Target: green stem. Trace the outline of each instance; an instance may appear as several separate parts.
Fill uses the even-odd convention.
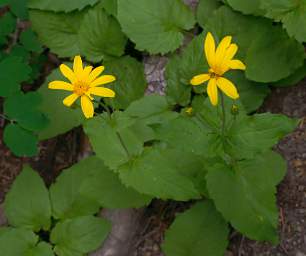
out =
[[[119,132],[117,131],[116,130],[116,134],[119,140],[121,145],[124,149],[129,159],[131,158],[131,157],[127,148]]]

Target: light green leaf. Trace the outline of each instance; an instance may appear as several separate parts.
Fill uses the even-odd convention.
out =
[[[220,39],[227,35],[233,35],[233,40],[239,47],[237,58],[242,59],[246,65],[246,77],[251,80],[259,82],[274,82],[287,77],[302,65],[304,60],[304,47],[295,40],[289,37],[286,32],[282,29],[280,25],[275,25],[267,19],[250,16],[245,16],[236,12],[225,6],[216,10],[212,18],[210,18],[205,28],[213,33]],[[271,45],[277,45],[278,47],[271,47]]]
[[[41,177],[28,166],[25,166],[22,172],[15,180],[12,187],[6,196],[4,206],[4,211],[10,225],[17,227],[22,227],[30,229],[34,231],[39,231],[40,229],[49,230],[51,223],[51,210],[48,190],[47,189]]]
[[[101,0],[100,5],[104,8],[107,13],[114,16],[115,18],[117,15],[117,0]]]
[[[298,41],[302,42],[306,42],[306,0],[297,1],[293,0],[260,0],[261,4],[261,8],[267,11],[266,16],[282,22],[284,27],[287,31],[289,35],[295,37]]]
[[[189,30],[194,26],[195,20],[192,13],[184,3],[180,0],[118,0],[118,14],[117,16],[123,30],[132,41],[136,43],[136,48],[140,50],[145,50],[153,54],[159,53],[163,54],[174,51],[182,45],[184,36],[183,34],[184,30]]]
[[[39,132],[39,139],[42,140],[54,137],[60,134],[62,134],[70,130],[75,127],[79,126],[84,120],[83,114],[80,109],[75,109],[66,107],[62,102],[65,97],[69,95],[69,92],[58,90],[52,90],[48,89],[48,83],[54,80],[64,80],[64,77],[60,74],[59,70],[54,70],[47,78],[46,82],[38,89],[38,93],[40,94],[42,99],[42,103],[39,107],[39,110],[46,115],[49,120],[49,124],[46,128]]]
[[[27,156],[29,157],[37,155],[38,151],[37,147],[38,141],[38,140],[37,136],[33,134],[33,133],[22,128],[19,125],[15,124],[7,124],[4,130],[3,140],[5,143],[16,156],[21,156],[19,157]]]
[[[110,104],[116,109],[124,109],[128,107],[133,101],[137,100],[143,96],[145,92],[147,85],[144,74],[144,68],[142,64],[135,59],[128,56],[122,57],[122,58],[104,62],[106,69],[105,73],[114,75],[116,77],[116,81],[109,86],[108,87],[114,90],[116,94],[115,98],[111,99],[112,103]],[[107,101],[108,103],[111,101]]]
[[[5,233],[0,236],[0,250],[2,255],[9,256],[16,256],[27,255],[28,250],[29,250],[35,246],[35,245],[38,241],[38,236],[35,235],[32,231],[24,229],[18,229],[10,228],[5,231]],[[39,255],[42,256],[46,256],[44,255]]]
[[[163,250],[167,256],[197,256],[202,255],[219,256],[223,256],[225,252],[228,243],[227,238],[229,231],[226,223],[219,212],[215,208],[212,202],[208,201],[196,203],[192,208],[177,216],[174,222],[166,232],[165,236],[165,240],[162,246]]]
[[[96,250],[102,243],[108,234],[110,230],[110,223],[104,219],[91,216],[82,217],[71,219],[66,220],[57,224],[51,233],[51,241],[55,245],[54,252],[59,256],[81,256],[92,251]]]
[[[60,219],[65,219],[72,218],[80,216],[84,216],[97,213],[99,209],[99,205],[96,201],[89,198],[81,194],[81,188],[84,182],[91,177],[97,172],[103,170],[103,161],[101,166],[101,160],[94,157],[90,157],[74,165],[70,168],[63,171],[61,175],[57,178],[56,182],[50,187],[50,197],[52,205],[52,214],[55,218]]]
[[[30,8],[44,10],[48,11],[63,12],[70,12],[76,10],[81,10],[85,8],[87,6],[92,6],[98,2],[100,0],[82,0],[72,1],[52,0],[28,0],[28,7]]]
[[[25,256],[54,256],[53,252],[52,247],[51,245],[45,242],[40,242],[37,246],[28,250],[25,254]]]
[[[119,174],[121,181],[126,185],[132,187],[141,193],[148,194],[163,199],[171,199],[185,201],[192,199],[199,198],[200,195],[192,181],[192,177],[188,177],[188,171],[193,174],[195,170],[188,170],[184,164],[182,164],[184,157],[179,161],[176,160],[180,158],[177,156],[174,161],[169,161],[167,155],[167,151],[158,150],[157,148],[149,148],[141,156],[120,167]],[[192,165],[195,166],[198,168],[198,165]]]
[[[261,241],[269,241],[276,243],[278,239],[276,230],[278,223],[278,211],[276,205],[276,200],[275,196],[276,190],[276,186],[282,179],[285,174],[286,166],[284,161],[280,156],[273,152],[266,152],[253,159],[236,162],[235,166],[231,167],[225,165],[219,164],[210,167],[207,177],[207,184],[210,197],[214,200],[216,207],[223,215],[226,220],[230,221],[233,227],[251,239],[255,239]]]
[[[199,23],[201,27],[205,27],[206,24],[208,20],[213,14],[222,4],[220,1],[216,0],[200,0],[198,5],[196,14],[197,22]]]
[[[241,12],[245,14],[259,15],[263,15],[264,13],[264,12],[261,8],[260,4],[261,0],[227,0],[228,5],[230,5],[233,9]]]
[[[93,169],[89,164],[89,168],[84,166],[82,167],[87,171],[92,171],[92,175],[88,175],[88,178],[84,178],[84,181],[81,186],[80,190],[80,194],[91,200],[98,202],[100,206],[113,209],[118,208],[138,208],[146,205],[150,202],[152,198],[146,195],[141,194],[137,192],[132,188],[129,188],[122,184],[119,179],[118,175],[105,166],[103,162],[96,157],[92,157],[87,160],[90,160],[90,163],[94,162]]]

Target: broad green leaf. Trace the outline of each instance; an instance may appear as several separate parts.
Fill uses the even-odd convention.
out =
[[[66,107],[62,102],[65,97],[69,95],[69,92],[58,90],[52,90],[48,89],[48,83],[54,80],[65,80],[62,74],[60,74],[59,70],[54,70],[47,78],[46,82],[38,89],[38,93],[41,95],[42,101],[41,105],[39,106],[39,110],[46,115],[49,120],[49,124],[46,128],[39,132],[39,139],[42,140],[51,138],[64,133],[70,130],[75,127],[79,126],[84,120],[83,114],[80,109],[75,109]]]
[[[165,75],[167,83],[166,92],[167,98],[171,104],[178,104],[186,107],[189,103],[191,98],[192,85],[189,83],[193,76],[203,73],[206,73],[208,70],[208,66],[203,53],[203,48],[204,34],[201,34],[192,40],[192,41],[183,52],[181,55],[175,55],[171,58],[166,67],[166,71]]]
[[[19,93],[12,95],[4,101],[4,112],[10,119],[15,121],[23,128],[32,131],[39,131],[43,129],[47,126],[48,122],[47,118],[38,110],[38,106],[41,102],[41,96],[36,92],[30,92],[26,94]]]
[[[197,21],[200,25],[201,27],[205,27],[206,24],[208,20],[213,14],[222,4],[217,0],[200,0],[198,5],[196,15]]]
[[[286,166],[284,161],[280,156],[275,153],[270,151],[260,155],[253,159],[236,162],[234,166],[232,167],[217,163],[216,165],[210,167],[207,177],[207,184],[210,197],[214,200],[216,207],[222,214],[226,220],[230,221],[233,227],[251,239],[255,239],[261,241],[269,241],[276,243],[278,239],[277,237],[278,213],[275,196],[276,192],[276,186],[282,179],[285,174]]]
[[[205,28],[213,33],[219,40],[227,35],[233,35],[233,40],[239,47],[237,58],[242,59],[246,65],[246,77],[251,80],[259,82],[274,82],[289,76],[291,74],[303,64],[304,54],[304,47],[294,39],[289,37],[286,32],[282,29],[280,25],[275,25],[268,19],[249,16],[245,16],[237,12],[232,11],[229,7],[223,6],[214,12],[214,16],[210,18]],[[271,45],[277,45],[277,47],[271,47]]]
[[[78,37],[80,49],[82,54],[89,60],[95,62],[99,62],[109,56],[119,57],[124,54],[125,45],[127,40],[125,36],[122,32],[119,24],[115,18],[108,15],[99,5],[95,8],[90,10],[85,14],[80,28]]]
[[[28,7],[30,8],[44,10],[48,11],[63,12],[70,12],[76,10],[81,10],[85,8],[87,6],[92,6],[98,2],[100,0],[82,0],[72,1],[52,0],[28,0]]]
[[[107,13],[114,16],[115,18],[117,15],[117,8],[118,10],[117,4],[117,0],[101,0],[100,2],[100,6],[104,8]]]
[[[98,62],[110,56],[120,57],[123,54],[126,42],[126,38],[122,32],[119,24],[114,17],[108,15],[99,4],[93,8],[88,9],[81,12],[64,14],[35,10],[30,11],[30,16],[33,26],[33,28],[37,33],[42,43],[49,47],[51,51],[57,54],[61,57],[72,57],[75,55],[80,54],[84,55],[87,59],[94,62]]]
[[[9,4],[11,12],[19,18],[23,20],[29,19],[28,18],[28,13],[27,4],[28,0],[9,0]]]
[[[0,96],[5,97],[6,97],[20,90],[21,82],[28,80],[30,75],[31,69],[28,64],[24,62],[24,61],[21,57],[9,56],[1,60],[0,61],[0,71],[1,69],[0,78]]]
[[[119,174],[121,181],[126,185],[132,187],[141,193],[151,195],[163,199],[171,199],[185,201],[192,199],[199,198],[200,196],[192,181],[192,177],[188,177],[188,172],[194,173],[194,170],[188,169],[181,161],[177,161],[178,155],[173,162],[168,160],[167,151],[163,151],[156,148],[151,148],[144,151],[142,155],[132,160],[128,163],[120,167]],[[192,165],[195,166],[198,168],[198,165]]]
[[[28,256],[28,255],[27,253],[30,249],[34,247],[38,241],[38,236],[35,235],[32,231],[24,229],[20,229],[8,228],[4,234],[0,236],[0,247],[1,255],[10,256],[19,256],[23,255]],[[39,255],[42,256],[50,256],[48,255]],[[33,256],[34,255],[30,255],[29,256]]]
[[[52,247],[51,245],[45,242],[40,242],[37,246],[28,250],[25,254],[25,256],[54,256],[53,252]]]
[[[189,30],[195,25],[195,19],[190,9],[180,0],[118,0],[118,14],[117,16],[123,30],[132,41],[136,43],[136,48],[139,50],[145,50],[152,54],[162,53],[163,54],[174,51],[182,45],[184,36],[183,34],[184,30]]]
[[[82,217],[71,219],[66,220],[57,224],[51,233],[51,242],[55,245],[54,252],[59,256],[81,256],[92,251],[96,250],[102,243],[108,234],[110,230],[110,223],[104,219],[91,216]]]
[[[149,204],[152,198],[146,195],[141,194],[136,191],[132,188],[124,186],[119,179],[118,175],[105,166],[103,162],[96,157],[92,157],[87,160],[90,160],[89,167],[83,166],[86,171],[92,171],[92,175],[88,175],[87,179],[85,177],[80,189],[81,196],[85,196],[88,200],[92,199],[94,201],[99,202],[99,205],[106,208],[138,208]],[[90,162],[94,162],[93,169],[91,166]]]
[[[225,252],[228,243],[227,238],[229,231],[227,224],[224,220],[219,212],[215,208],[212,202],[208,201],[196,203],[192,208],[177,216],[174,222],[166,232],[165,236],[165,240],[162,246],[163,250],[167,256],[197,256],[202,255],[223,256]]]
[[[264,12],[261,8],[260,3],[261,5],[261,0],[227,0],[228,5],[230,5],[233,9],[241,12],[245,14],[259,15],[263,15],[264,13]],[[265,1],[267,0],[263,0]]]
[[[283,115],[265,113],[263,114],[258,114],[251,116],[245,116],[234,122],[228,133],[228,141],[226,144],[226,151],[231,155],[238,159],[247,158],[251,158],[258,153],[265,151],[272,148],[276,143],[286,135],[293,131],[297,126],[298,120],[289,118]]]
[[[103,160],[106,165],[112,169],[117,169],[121,165],[129,161],[130,158],[141,154],[143,150],[144,138],[140,137],[138,131],[133,129],[134,120],[133,120],[123,113],[117,112],[113,114],[111,119],[105,114],[87,121],[84,125],[85,132],[88,136],[92,146],[97,156]]]
[[[6,12],[5,14],[0,17],[0,25],[1,29],[0,32],[0,46],[1,46],[6,43],[8,35],[13,32],[16,26],[16,20],[10,12]]]
[[[3,140],[5,143],[16,156],[21,156],[19,157],[27,156],[29,157],[37,155],[38,151],[37,146],[38,140],[37,136],[33,134],[33,133],[22,128],[19,125],[15,124],[7,124],[4,130]]]
[[[20,42],[24,47],[26,50],[38,53],[40,53],[44,50],[43,49],[41,45],[38,41],[37,37],[33,31],[31,30],[33,29],[28,29],[24,31],[23,31],[20,36]]]
[[[297,1],[295,0],[260,0],[261,4],[261,8],[267,11],[266,16],[282,22],[284,27],[287,31],[289,35],[295,37],[298,41],[302,42],[306,42],[306,0]]]
[[[111,99],[112,103],[111,105],[116,109],[124,109],[128,107],[133,101],[137,100],[143,96],[145,92],[147,85],[144,74],[144,68],[142,64],[135,59],[128,56],[118,59],[105,62],[106,69],[105,73],[114,75],[116,77],[116,81],[108,86],[110,88],[114,90],[116,94],[115,98]]]
[[[40,229],[49,230],[51,223],[51,210],[48,190],[47,189],[41,177],[28,166],[25,166],[19,176],[15,180],[12,187],[6,196],[4,206],[5,215],[8,220],[10,225],[17,227],[22,227],[30,229],[34,231],[39,231]]]
[[[92,176],[97,172],[103,170],[103,162],[95,157],[90,157],[74,165],[70,168],[63,171],[61,175],[57,178],[56,182],[50,187],[50,196],[52,207],[52,214],[55,218],[60,219],[65,219],[72,218],[80,216],[84,216],[97,213],[99,209],[99,205],[96,201],[89,198],[81,194],[81,188],[84,182]]]

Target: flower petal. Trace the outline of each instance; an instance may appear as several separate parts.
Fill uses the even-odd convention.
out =
[[[235,44],[231,44],[226,51],[224,58],[220,67],[220,71],[219,75],[222,75],[230,69],[229,64],[230,66],[230,62],[237,52],[238,50],[238,46]]]
[[[75,74],[78,75],[80,75],[83,71],[83,65],[82,60],[80,56],[75,56],[74,59],[73,69]]]
[[[60,90],[73,91],[73,87],[72,84],[62,81],[53,81],[49,83],[48,86],[49,89],[56,89]]]
[[[232,82],[225,78],[221,77],[217,79],[217,86],[229,97],[233,99],[238,99],[239,97],[239,95],[235,86]]]
[[[115,92],[112,90],[108,88],[100,87],[93,87],[89,89],[89,93],[97,96],[104,97],[115,97]]]
[[[114,76],[110,75],[104,75],[91,82],[90,87],[93,87],[109,83],[114,81],[117,79]]]
[[[245,70],[246,68],[245,64],[239,60],[231,60],[229,64],[230,69],[234,69]]]
[[[202,74],[195,76],[190,80],[190,84],[195,86],[198,85],[202,84],[210,79],[210,75],[208,74]]]
[[[86,66],[83,71],[82,74],[81,79],[82,81],[86,80],[87,82],[90,72],[91,74],[91,72],[93,68],[92,66]]]
[[[88,96],[84,95],[82,95],[81,98],[81,104],[82,110],[86,118],[92,118],[94,114],[94,108],[93,104],[89,98]]]
[[[76,79],[76,77],[74,73],[67,65],[63,64],[60,65],[60,70],[63,75],[69,80],[70,80],[71,83],[74,83]]]
[[[227,36],[223,38],[218,47],[216,51],[215,62],[216,68],[219,69],[222,64],[223,60],[224,60],[225,54],[231,43],[232,38],[231,36]]]
[[[213,106],[216,106],[218,103],[218,91],[216,83],[216,79],[214,78],[212,79],[210,79],[208,83],[207,89],[207,93],[209,97],[210,101]]]
[[[211,33],[209,32],[208,31],[205,41],[204,46],[206,58],[208,63],[210,67],[213,67],[215,64],[215,42],[213,37]]]
[[[89,83],[93,81],[104,71],[105,67],[104,66],[100,66],[98,67],[97,67],[94,69],[93,70],[89,75],[88,80]]]
[[[63,100],[63,104],[68,107],[70,107],[79,97],[79,95],[74,93],[70,95]]]

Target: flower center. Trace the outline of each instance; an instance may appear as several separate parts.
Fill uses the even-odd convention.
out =
[[[89,88],[89,84],[83,81],[78,81],[73,84],[74,88],[73,90],[75,94],[79,95],[80,96],[81,96],[87,92]]]
[[[210,76],[211,79],[215,78],[216,79],[220,76],[214,72],[216,71],[214,71],[214,70],[210,68],[208,72]]]

